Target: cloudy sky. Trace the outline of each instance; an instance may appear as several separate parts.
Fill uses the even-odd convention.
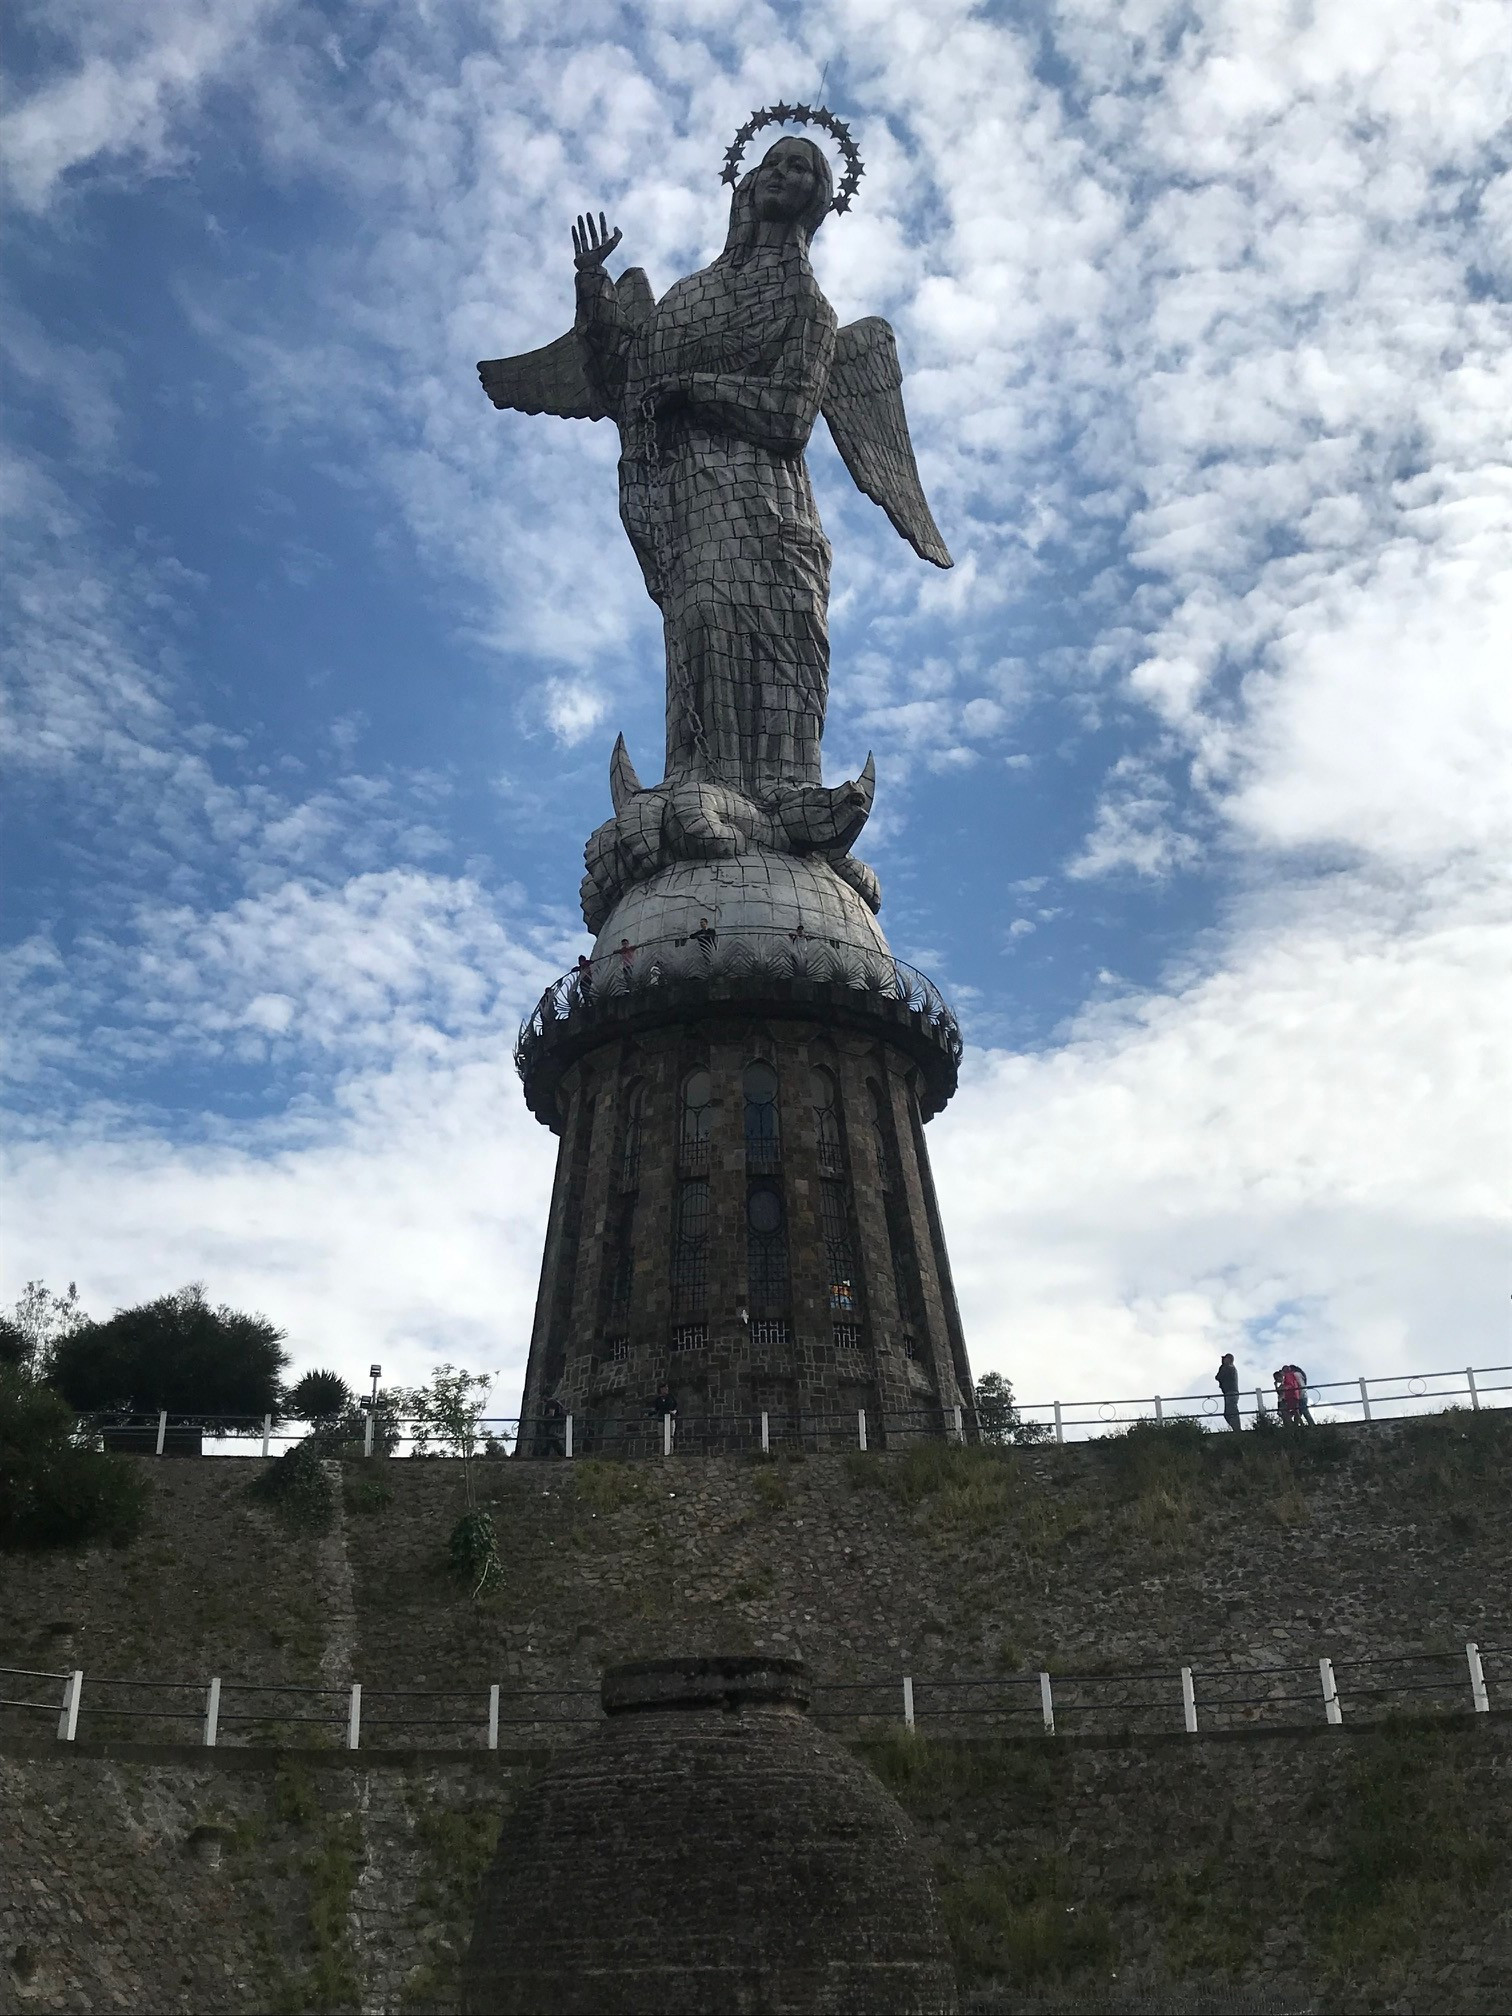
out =
[[[1206,1389],[1223,1348],[1251,1380],[1295,1354],[1314,1378],[1507,1362],[1507,779],[1512,621],[1512,40],[1501,0],[1061,0],[973,6],[946,0],[669,0],[643,8],[521,0],[17,0],[5,126],[5,991],[11,1014],[2,1300],[39,1275],[99,1312],[192,1279],[287,1326],[296,1363],[419,1377],[440,1357],[495,1371],[511,1405],[523,1367],[555,1144],[525,1113],[509,1055],[517,1017],[586,943],[575,907],[583,838],[604,815],[614,732],[654,775],[662,709],[659,633],[616,518],[610,429],[493,413],[472,365],[555,337],[571,318],[571,214],[602,205],[659,291],[719,248],[722,150],[751,108],[820,94],[854,124],[868,167],[856,210],[820,233],[814,264],[842,319],[882,312],[897,328],[920,467],[958,566],[944,576],[916,562],[819,441],[810,460],[836,557],[828,776],[878,757],[878,810],[861,849],[881,873],[890,938],[958,1003],[970,1046],[962,1094],[930,1132],[975,1368],[1007,1371],[1024,1398]]]

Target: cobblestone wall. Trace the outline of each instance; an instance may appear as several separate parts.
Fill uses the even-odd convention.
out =
[[[787,1464],[719,1457],[624,1464],[482,1464],[479,1491],[494,1513],[505,1570],[501,1587],[475,1606],[446,1570],[447,1537],[465,1502],[457,1463],[404,1460],[348,1465],[343,1529],[321,1541],[286,1532],[244,1489],[260,1459],[162,1463],[147,1532],[129,1550],[8,1558],[0,1582],[0,1665],[82,1667],[86,1673],[320,1681],[328,1650],[351,1641],[349,1676],[374,1687],[463,1687],[481,1704],[492,1681],[591,1687],[612,1658],[702,1650],[799,1649],[819,1680],[879,1674],[975,1674],[1147,1664],[1241,1665],[1481,1643],[1512,1645],[1512,1413],[1279,1438],[1211,1436],[1199,1450],[1081,1447],[815,1458]],[[86,1692],[84,1736],[100,1701]]]
[[[898,1737],[862,1752],[910,1810],[938,1873],[969,2010],[1405,2011],[1466,2016],[1502,2011],[1512,1967],[1512,1723],[1501,1716],[1432,1729],[1097,1742],[1060,1739],[959,1745]],[[0,2011],[359,2009],[372,2012],[451,2011],[478,1882],[525,1766],[515,1762],[219,1754],[105,1754],[9,1743],[0,1752],[8,1882],[0,1892]]]
[[[1210,1669],[1512,1641],[1512,1417],[1479,1416],[1273,1440],[1260,1436],[1078,1448],[760,1461],[485,1464],[479,1484],[500,1528],[504,1583],[477,1606],[445,1571],[447,1535],[463,1504],[458,1465],[439,1460],[349,1466],[342,1526],[320,1540],[285,1531],[244,1489],[258,1462],[161,1463],[148,1530],[129,1550],[6,1558],[0,1584],[0,1665],[82,1667],[87,1674],[316,1682],[350,1673],[368,1689],[464,1687],[480,1745],[489,1682],[594,1688],[604,1663],[639,1653],[787,1647],[803,1651],[817,1679],[1000,1674],[1191,1664]],[[1307,1698],[1289,1712],[1306,1734],[1240,1742],[1024,1747],[1033,1776],[945,1774],[945,1811],[930,1810],[931,1782],[901,1787],[942,1855],[963,1952],[1015,1954],[1024,1994],[1074,1996],[1115,1968],[1128,1995],[1160,1968],[1192,1966],[1258,1994],[1309,1992],[1330,2008],[1327,1967],[1355,1963],[1400,2008],[1494,2009],[1481,1973],[1505,1965],[1508,1737],[1497,1716],[1444,1732],[1422,1801],[1399,1803],[1401,1738],[1327,1729]],[[1,1759],[7,1877],[0,1890],[0,2008],[335,2007],[360,1984],[365,2008],[396,2008],[404,1982],[445,1979],[447,1926],[466,1918],[446,1879],[479,1864],[501,1789],[498,1764],[313,1761],[271,1765],[247,1753],[169,1764],[86,1749],[109,1730],[87,1678],[78,1755],[59,1755],[38,1716],[39,1757]],[[1071,1953],[1050,1932],[1095,1907],[1108,1915],[1112,1948],[1093,1930]],[[1372,1858],[1371,1842],[1430,1844],[1440,1873]],[[1489,1661],[1493,1706],[1508,1709],[1505,1659]],[[1039,1870],[1023,1896],[1011,1867]]]

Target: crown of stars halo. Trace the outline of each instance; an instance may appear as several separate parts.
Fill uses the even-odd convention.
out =
[[[733,186],[737,183],[744,151],[757,132],[769,125],[795,123],[818,126],[829,132],[839,146],[846,165],[838,193],[833,198],[830,206],[836,213],[849,210],[864,169],[859,150],[847,124],[838,118],[825,106],[791,105],[779,103],[755,112],[738,131],[732,144],[726,151],[720,180]]]

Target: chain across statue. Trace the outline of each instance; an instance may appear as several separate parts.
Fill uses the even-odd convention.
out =
[[[876,877],[847,853],[870,811],[875,778],[870,758],[859,780],[826,791],[819,766],[830,667],[827,622],[830,557],[803,456],[821,412],[852,477],[922,557],[943,568],[952,563],[923,493],[908,432],[893,330],[877,316],[840,327],[809,266],[808,243],[830,210],[847,208],[862,168],[847,129],[824,108],[773,106],[753,116],[726,155],[725,178],[734,182],[726,247],[713,263],[656,298],[639,267],[612,281],[604,265],[622,239],[601,214],[580,216],[572,232],[578,305],[573,329],[543,349],[477,367],[495,407],[616,422],[621,441],[619,510],[651,595],[663,613],[667,666],[666,779],[644,791],[620,738],[610,768],[615,815],[588,843],[583,915],[596,931],[627,884],[647,879],[669,860],[729,856],[757,848],[822,855],[876,909]],[[838,198],[826,153],[804,136],[778,139],[754,170],[739,178],[742,148],[761,126],[788,121],[823,127],[840,142],[847,168]]]

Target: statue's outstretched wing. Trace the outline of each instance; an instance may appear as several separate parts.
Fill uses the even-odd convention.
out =
[[[860,491],[883,508],[894,526],[922,557],[945,569],[954,564],[923,495],[901,396],[901,375],[892,328],[883,318],[871,316],[840,328],[821,409],[842,457]]]
[[[610,412],[590,374],[586,344],[576,330],[570,330],[554,342],[514,357],[480,362],[477,367],[483,387],[496,408],[597,420]],[[620,323],[634,329],[654,307],[654,297],[643,268],[628,268],[614,285],[614,301]]]
[[[483,388],[496,408],[517,410],[530,414],[546,413],[562,417],[600,419],[608,412],[589,382],[585,346],[574,329],[547,345],[511,358],[480,361],[477,368]]]

